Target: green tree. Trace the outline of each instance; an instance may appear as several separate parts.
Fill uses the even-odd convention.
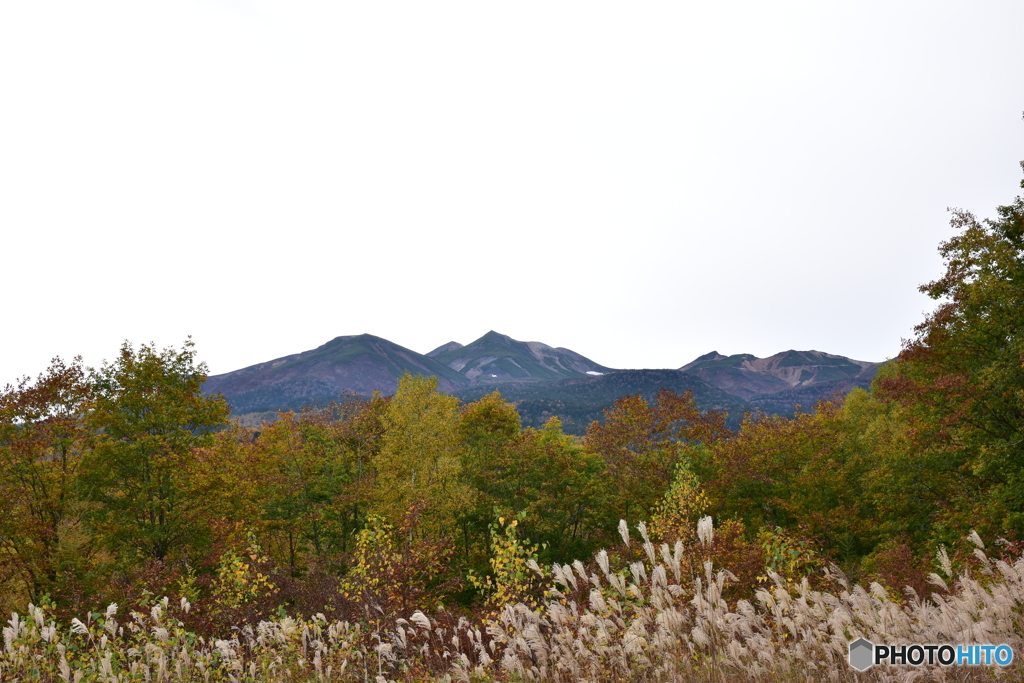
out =
[[[193,341],[187,340],[180,351],[170,347],[161,351],[152,345],[142,345],[137,350],[126,341],[117,359],[90,373],[96,394],[85,415],[85,422],[92,434],[92,448],[82,468],[90,500],[96,505],[89,521],[110,548],[132,548],[148,559],[164,560],[174,549],[183,552],[202,542],[208,531],[194,521],[194,504],[189,495],[196,473],[194,448],[211,445],[214,431],[227,424],[228,406],[221,396],[204,397],[201,389],[207,375],[205,363],[196,363]]]
[[[369,401],[354,399],[322,409],[305,410],[299,413],[282,413],[274,424],[264,426],[256,443],[266,466],[266,473],[260,495],[269,527],[281,540],[287,554],[287,562],[294,572],[302,568],[302,556],[307,555],[318,564],[337,563],[364,522],[365,509],[369,502],[372,472],[368,465],[383,429],[379,421],[388,402],[377,397]]]
[[[836,508],[835,485],[830,483],[825,489],[804,492],[799,489],[809,473],[818,472],[818,462],[834,461],[833,450],[837,438],[836,419],[838,408],[835,404],[822,404],[815,412],[799,414],[792,418],[777,416],[748,416],[742,424],[740,432],[733,438],[710,447],[693,449],[687,454],[703,484],[703,489],[709,500],[708,512],[716,518],[735,518],[743,521],[747,528],[754,530],[762,526],[794,526],[802,520],[800,511],[805,507],[793,499],[804,494],[825,498],[825,508]]]
[[[479,551],[472,560],[474,564],[489,551],[495,512],[518,519],[526,533],[545,547],[540,557],[565,561],[589,555],[595,542],[603,536],[603,530],[614,528],[615,520],[609,520],[606,511],[607,488],[603,480],[605,469],[601,458],[582,447],[574,437],[564,434],[559,419],[553,418],[541,429],[521,430],[519,416],[514,406],[506,402],[496,392],[462,408],[460,430],[465,448],[466,478],[474,489],[476,505],[472,513],[465,518],[467,554]]]
[[[584,447],[577,438],[563,433],[561,421],[554,416],[540,429],[527,429],[516,439],[507,471],[512,475],[508,483],[496,476],[496,486],[505,490],[508,510],[522,516],[522,532],[541,545],[540,557],[545,561],[558,560],[564,562],[592,555],[602,543],[607,542],[615,527],[614,511],[608,504],[615,494],[614,482],[608,479],[606,465],[601,457]]]

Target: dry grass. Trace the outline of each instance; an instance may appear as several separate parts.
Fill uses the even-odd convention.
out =
[[[987,559],[978,539],[979,576],[962,576],[947,588],[940,576],[931,577],[940,590],[927,599],[890,595],[880,585],[850,587],[842,576],[832,575],[834,591],[813,590],[806,581],[790,585],[777,575],[752,598],[729,607],[721,595],[731,575],[706,563],[698,576],[687,574],[688,561],[714,533],[705,521],[696,548],[651,544],[642,528],[641,559],[615,571],[612,558],[602,551],[590,569],[581,562],[551,568],[554,584],[542,606],[535,610],[522,604],[508,605],[486,627],[442,612],[433,619],[418,611],[381,632],[345,622],[328,622],[321,614],[307,621],[284,618],[237,627],[226,639],[203,639],[185,629],[177,617],[190,606],[164,600],[119,622],[116,607],[70,624],[56,624],[34,606],[25,619],[15,614],[4,631],[0,680],[124,683],[131,681],[279,681],[508,680],[565,682],[604,681],[957,681],[1024,678],[1024,667],[881,667],[859,674],[847,665],[847,644],[861,635],[877,643],[1005,643],[1023,653],[1024,557],[1013,565]]]

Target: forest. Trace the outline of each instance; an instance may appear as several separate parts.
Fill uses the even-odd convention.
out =
[[[907,642],[1007,642],[1024,652],[1024,201],[1020,197],[987,220],[954,210],[954,235],[940,245],[945,274],[920,288],[937,303],[870,388],[812,406],[792,417],[745,414],[736,430],[725,413],[699,411],[691,395],[662,390],[654,401],[625,395],[580,437],[564,434],[558,419],[524,429],[515,407],[496,392],[466,403],[439,391],[434,378],[406,375],[393,396],[356,397],[325,407],[285,413],[253,430],[232,422],[224,398],[201,394],[207,370],[190,340],[177,349],[125,343],[114,360],[96,368],[56,358],[37,378],[25,378],[0,394],[0,607],[13,617],[5,628],[0,680],[74,681],[711,680],[910,680],[903,666],[857,674],[846,665],[846,645],[858,636]],[[969,679],[987,680],[992,671],[975,667]]]

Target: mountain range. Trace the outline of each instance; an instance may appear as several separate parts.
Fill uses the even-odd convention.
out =
[[[423,355],[372,334],[338,337],[317,348],[208,378],[203,392],[224,394],[236,416],[269,417],[274,411],[296,409],[312,404],[324,404],[347,395],[391,394],[404,373],[437,376],[440,389],[469,402],[496,390],[517,406],[525,426],[539,426],[552,416],[559,416],[567,433],[579,434],[620,396],[639,393],[651,400],[661,387],[680,392],[691,390],[700,408],[727,410],[735,427],[744,412],[761,410],[770,414],[792,414],[797,405],[809,407],[821,399],[869,384],[880,364],[816,351],[787,351],[762,359],[747,353],[727,356],[712,351],[676,369],[614,369],[597,363],[572,350],[552,347],[539,342],[522,342],[493,331],[466,345],[452,341]]]

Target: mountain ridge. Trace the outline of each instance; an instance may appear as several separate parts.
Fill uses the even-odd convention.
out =
[[[471,381],[508,380],[552,380],[598,373],[603,374],[612,371],[569,349],[552,347],[540,342],[522,342],[492,330],[481,337],[467,345],[437,353],[438,349],[430,352],[437,361],[462,374]],[[450,347],[453,341],[444,346]]]
[[[696,375],[727,392],[746,400],[759,396],[769,395],[818,385],[847,382],[857,386],[867,386],[882,363],[854,360],[846,357],[814,350],[800,351],[790,349],[765,358],[759,358],[751,354],[736,354],[728,357],[712,351],[679,368],[683,372]]]
[[[523,342],[492,330],[466,345],[451,340],[424,355],[372,334],[339,336],[316,348],[207,378],[203,393],[223,393],[236,416],[297,409],[310,404],[324,404],[350,395],[393,394],[403,373],[438,377],[438,388],[468,402],[496,390],[519,408],[524,424],[537,427],[553,415],[560,415],[568,433],[580,433],[621,395],[640,394],[651,400],[661,386],[679,392],[691,390],[701,410],[729,410],[733,424],[746,412],[762,411],[774,414],[791,414],[798,406],[810,407],[818,400],[847,392],[857,386],[867,387],[881,364],[815,351],[785,351],[763,359],[747,353],[727,356],[711,351],[676,369],[614,369],[597,363],[572,350],[536,342]]]

